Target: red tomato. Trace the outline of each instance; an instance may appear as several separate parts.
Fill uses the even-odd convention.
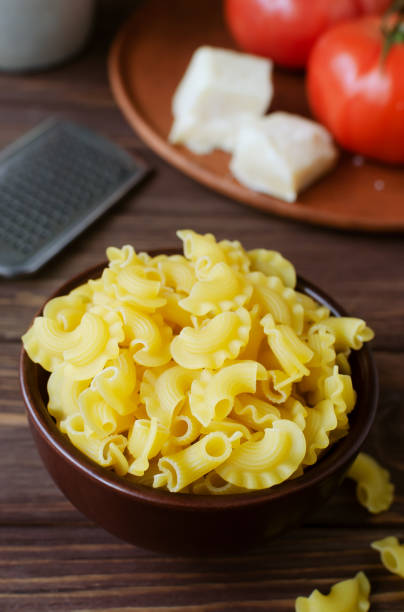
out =
[[[334,135],[337,141],[345,148],[383,161],[400,163],[404,163],[404,43],[393,44],[384,60],[382,58],[383,36],[381,32],[381,20],[377,17],[369,16],[336,26],[322,36],[315,46],[309,59],[307,77],[308,96],[312,111],[316,116]]]
[[[285,66],[296,67],[305,66],[311,49],[318,37],[326,30],[340,21],[356,17],[365,13],[382,13],[392,0],[225,0],[225,17],[230,30],[240,47],[247,52],[272,58],[275,62]]]

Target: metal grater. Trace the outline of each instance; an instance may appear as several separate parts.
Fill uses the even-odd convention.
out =
[[[132,187],[142,179],[147,172],[146,166],[109,141],[85,128],[66,121],[51,119],[41,124],[4,150],[0,155],[0,275],[9,277],[34,272],[58,252],[115,203]]]

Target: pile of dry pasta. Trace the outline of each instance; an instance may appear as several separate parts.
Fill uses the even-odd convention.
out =
[[[48,302],[22,340],[29,357],[51,373],[48,384],[49,410],[59,428],[73,444],[95,462],[143,484],[176,492],[203,494],[227,494],[267,488],[302,474],[305,467],[314,464],[326,448],[348,432],[348,415],[355,405],[348,355],[374,336],[362,319],[330,316],[329,310],[295,289],[296,277],[294,266],[277,252],[261,249],[246,252],[238,241],[217,241],[212,234],[200,235],[188,229],[177,232],[184,245],[184,255],[151,255],[135,252],[131,246],[107,249],[109,264],[98,278]]]

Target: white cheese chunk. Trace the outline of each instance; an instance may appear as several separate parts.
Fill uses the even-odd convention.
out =
[[[230,164],[231,171],[239,182],[256,191],[261,192],[292,202],[296,200],[297,193],[306,187],[331,168],[336,161],[338,155],[330,134],[325,128],[315,122],[296,115],[283,112],[275,112],[266,117],[245,123],[239,131],[233,157]]]
[[[184,144],[190,149],[198,154],[207,153],[216,148],[221,148],[227,151],[233,151],[238,130],[245,117],[258,117],[264,114],[271,102],[273,91],[271,79],[272,73],[272,62],[266,59],[238,52],[204,46],[197,49],[193,55],[186,71],[173,97],[172,108],[174,121],[169,137],[170,142]]]

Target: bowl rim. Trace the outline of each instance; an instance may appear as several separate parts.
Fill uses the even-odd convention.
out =
[[[336,442],[328,452],[299,478],[285,481],[271,488],[241,494],[221,495],[208,495],[182,494],[163,491],[135,483],[117,475],[114,471],[105,469],[94,462],[75,447],[66,436],[58,430],[43,401],[39,407],[37,400],[38,395],[30,387],[27,374],[33,368],[42,366],[31,361],[23,346],[20,354],[19,375],[22,394],[30,423],[47,443],[76,470],[82,472],[93,481],[126,497],[146,503],[173,509],[213,511],[259,505],[307,490],[331,476],[341,468],[353,461],[367,437],[376,416],[379,393],[379,384],[377,371],[372,354],[368,346],[364,345],[359,351],[353,351],[352,356],[364,369],[369,375],[363,382],[365,388],[355,388],[358,395],[354,411],[358,405],[360,392],[366,396],[368,405],[367,418],[356,428],[351,427],[347,436]],[[58,287],[44,302],[34,316],[40,316],[46,303],[55,297],[65,294],[91,278],[97,278],[109,262],[104,261],[83,271]],[[328,307],[334,316],[349,316],[343,307],[321,289],[298,275],[296,288],[318,302]],[[175,254],[180,253],[179,249],[151,249],[147,252],[153,256],[160,254]]]

